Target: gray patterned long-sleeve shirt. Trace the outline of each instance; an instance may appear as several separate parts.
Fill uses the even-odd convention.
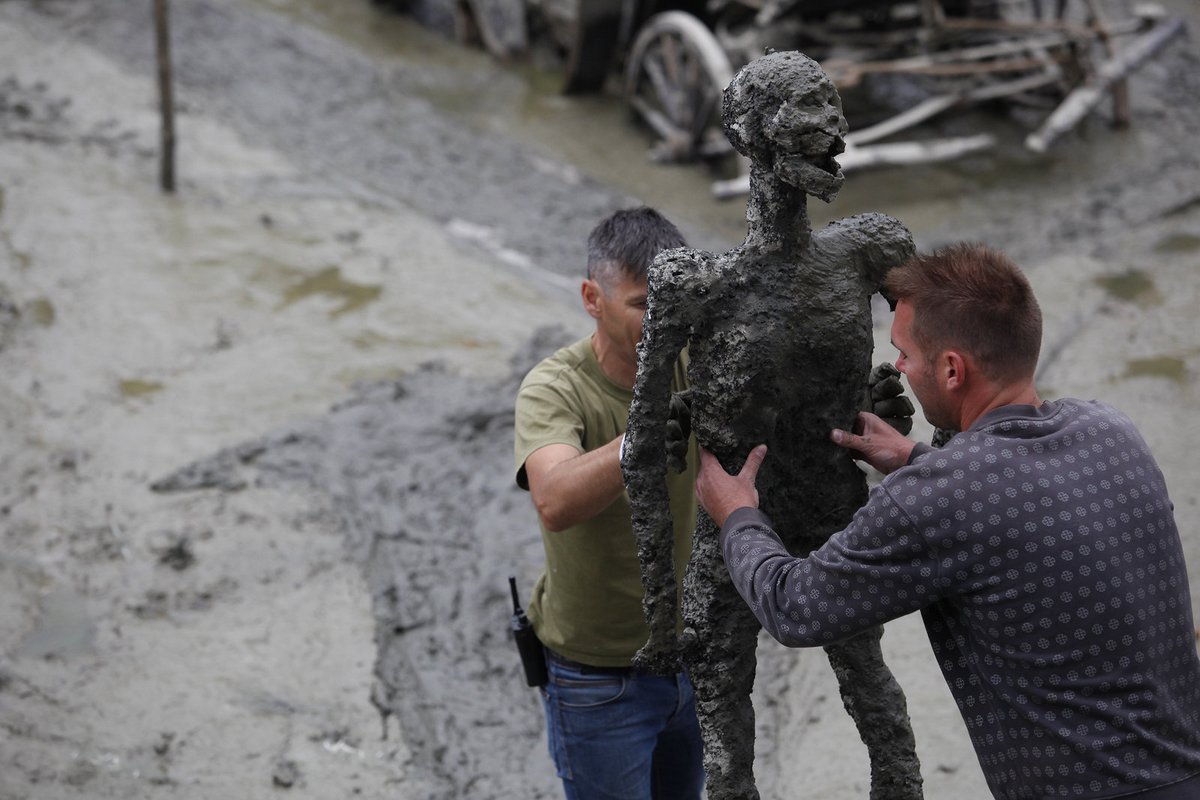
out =
[[[990,788],[998,798],[1108,798],[1160,787],[1146,797],[1200,797],[1200,669],[1182,548],[1163,476],[1130,419],[1105,404],[1066,399],[1033,406],[1011,406],[991,411],[939,450],[925,450],[878,485],[849,525],[806,558],[791,558],[761,512],[746,507],[731,514],[721,532],[723,554],[734,584],[768,632],[786,646],[822,646],[920,609],[938,662],[965,721]]]

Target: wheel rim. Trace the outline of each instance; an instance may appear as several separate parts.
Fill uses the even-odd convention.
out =
[[[733,78],[728,58],[711,32],[698,19],[684,12],[670,11],[652,17],[639,33],[632,48],[626,74],[625,97],[632,110],[656,135],[658,142],[653,149],[654,157],[663,160],[688,160],[730,152],[722,130],[720,119],[723,90]]]

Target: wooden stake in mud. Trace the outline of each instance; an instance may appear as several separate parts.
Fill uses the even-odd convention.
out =
[[[164,192],[173,193],[175,189],[175,147],[174,110],[169,41],[168,0],[153,0],[156,33],[158,76],[161,114],[160,185]]]
[[[1174,38],[1185,33],[1184,20],[1178,16],[1161,20],[1139,38],[1128,44],[1112,58],[1100,65],[1086,83],[1074,89],[1042,124],[1040,128],[1029,135],[1024,142],[1027,148],[1038,153],[1046,152],[1052,142],[1078,124],[1102,99],[1105,92],[1117,82],[1122,81]]]

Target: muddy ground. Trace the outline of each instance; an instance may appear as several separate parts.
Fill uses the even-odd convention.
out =
[[[157,130],[149,4],[115,0],[0,0],[0,618],[0,798],[554,798],[536,696],[522,685],[507,632],[507,574],[518,575],[527,594],[542,557],[530,505],[511,482],[511,407],[516,375],[555,345],[588,329],[573,295],[587,230],[608,211],[643,200],[664,208],[698,246],[725,248],[740,235],[741,204],[711,201],[702,171],[652,167],[613,97],[562,99],[551,76],[526,67],[500,68],[479,53],[452,46],[362,0],[176,0],[172,4],[180,117],[179,194],[166,199],[155,189]],[[1025,118],[974,117],[1007,142],[998,151],[946,166],[855,174],[835,205],[815,210],[819,221],[870,209],[899,216],[925,247],[964,237],[1004,246],[1029,270],[1047,314],[1042,393],[1107,398],[1133,415],[1159,456],[1173,494],[1194,583],[1200,585],[1198,482],[1200,339],[1194,311],[1200,292],[1200,52],[1192,39],[1175,45],[1135,81],[1135,127],[1113,132],[1101,114],[1042,158],[1018,148]],[[765,797],[866,797],[867,763],[821,655],[761,644],[757,773]],[[910,701],[929,799],[981,796],[983,780],[915,618],[890,624],[884,646]],[[1200,25],[1192,0],[1170,0],[1169,9]],[[891,358],[884,316],[877,323],[879,357]]]

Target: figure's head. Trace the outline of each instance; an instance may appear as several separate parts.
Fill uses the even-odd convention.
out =
[[[901,352],[896,365],[906,376],[929,422],[940,427],[957,429],[959,422],[948,411],[949,397],[945,390],[946,369],[953,369],[951,356],[966,360],[991,386],[1002,387],[1032,382],[1041,346],[1042,320],[1040,308],[1029,282],[1016,264],[1003,254],[979,244],[958,244],[916,257],[886,274],[883,292],[897,305],[891,340]]]
[[[845,149],[844,136],[848,129],[836,88],[817,63],[798,51],[774,52],[752,61],[741,69],[724,92],[723,123],[727,136],[736,150],[754,161],[771,168],[779,179],[827,202],[835,198],[844,179],[835,157]]]
[[[588,239],[587,279],[583,282],[582,294],[585,310],[597,321],[597,334],[623,358],[636,362],[636,345],[640,339],[647,298],[647,271],[654,258],[665,250],[686,246],[686,241],[676,226],[654,209],[645,206],[616,212],[603,220],[593,229]]]

